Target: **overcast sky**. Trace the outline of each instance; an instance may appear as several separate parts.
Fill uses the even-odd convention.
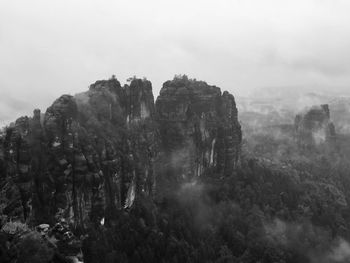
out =
[[[74,94],[86,90],[89,84],[98,79],[105,79],[114,74],[123,84],[129,76],[147,77],[152,82],[155,95],[157,95],[163,82],[180,73],[214,84],[237,95],[243,96],[260,87],[302,87],[316,89],[344,89],[350,86],[350,1],[346,0],[199,0],[178,0],[174,1],[162,0],[66,0],[0,0],[0,123],[12,120],[22,114],[31,114],[33,108],[40,107],[44,112],[55,98],[64,93]]]

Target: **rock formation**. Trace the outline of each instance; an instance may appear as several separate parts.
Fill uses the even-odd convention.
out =
[[[165,82],[156,103],[156,107],[162,144],[163,162],[166,174],[170,174],[172,178],[176,177],[190,179],[203,174],[210,169],[210,171],[220,174],[230,174],[238,161],[240,149],[241,137],[241,128],[237,118],[237,110],[234,97],[226,91],[222,94],[220,88],[209,85],[202,81],[189,80],[186,76],[180,76],[171,81]]]
[[[295,119],[296,141],[297,139],[298,146],[304,149],[309,149],[322,144],[326,143],[333,144],[336,136],[335,132],[335,128],[333,124],[330,119],[330,114],[329,107],[326,103],[325,105],[317,106],[312,108],[307,112],[303,115],[297,115]]]
[[[168,176],[192,178],[210,171],[223,175],[231,172],[239,160],[241,133],[234,97],[227,92],[221,93],[220,89],[200,81],[188,80],[185,76],[165,83],[155,106],[150,81],[133,78],[130,85],[121,86],[115,78],[94,82],[87,91],[74,96],[64,95],[59,98],[42,114],[36,109],[32,118],[20,117],[12,127],[8,127],[1,138],[0,152],[1,178],[0,208],[2,213],[9,217],[30,221],[34,224],[45,223],[53,224],[62,217],[76,227],[83,229],[90,223],[98,224],[102,221],[107,223],[117,209],[131,207],[136,199],[142,195],[153,197],[158,183]]]

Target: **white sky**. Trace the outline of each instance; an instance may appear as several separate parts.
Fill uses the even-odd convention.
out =
[[[196,0],[142,0],[138,1],[128,0],[0,0],[0,123],[12,120],[22,114],[31,114],[34,108],[39,107],[44,111],[56,98],[65,93],[73,94],[87,90],[88,85],[98,79],[107,79],[114,73],[123,85],[129,76],[147,77],[152,82],[155,95],[157,95],[163,82],[177,74],[183,73],[230,91],[235,95],[246,95],[259,87],[302,87],[316,89],[346,89],[350,82],[350,0]]]

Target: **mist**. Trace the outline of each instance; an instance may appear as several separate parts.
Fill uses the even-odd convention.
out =
[[[350,63],[348,48],[350,41],[349,1],[316,0],[300,1],[255,0],[243,1],[197,1],[95,1],[45,1],[41,0],[25,1],[2,1],[0,8],[0,88],[3,100],[18,100],[10,108],[2,107],[0,123],[8,123],[20,115],[31,114],[32,109],[38,107],[44,111],[59,95],[66,93],[73,94],[84,91],[94,80],[109,78],[113,73],[123,84],[129,76],[147,77],[152,82],[155,95],[159,92],[163,82],[180,73],[199,79],[204,79],[210,84],[216,85],[238,96],[253,94],[262,87],[296,87],[302,90],[344,91],[348,88]]]

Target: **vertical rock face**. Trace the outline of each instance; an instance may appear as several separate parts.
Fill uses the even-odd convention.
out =
[[[4,191],[5,196],[8,200],[7,206],[3,207],[3,212],[8,213],[13,216],[22,215],[23,218],[27,218],[30,211],[31,182],[30,171],[30,143],[27,139],[29,132],[29,117],[22,117],[17,119],[13,127],[9,128],[6,133],[3,146],[4,169],[2,176],[5,182],[3,185],[2,191]]]
[[[296,115],[295,121],[296,139],[298,144],[300,148],[306,149],[310,148],[326,143],[332,144],[336,137],[334,125],[330,120],[330,113],[328,105],[323,105],[311,108],[310,110],[303,115]]]
[[[141,121],[146,119],[150,119],[154,118],[154,99],[152,91],[152,86],[150,81],[138,79],[134,79],[130,84],[130,86],[126,86],[125,88],[127,99],[127,118],[129,123],[133,123]]]
[[[135,79],[130,84],[130,86],[125,86],[127,105],[127,127],[129,139],[128,146],[131,151],[134,164],[134,175],[129,188],[124,206],[127,207],[131,205],[135,194],[142,192],[152,195],[155,188],[154,164],[158,153],[158,133],[157,126],[155,122],[155,112],[154,101],[151,82],[146,80]]]
[[[230,173],[238,161],[241,141],[241,132],[234,97],[227,92],[221,93],[220,88],[182,77],[166,82],[155,105],[150,81],[134,78],[129,85],[122,86],[115,78],[94,82],[87,91],[74,96],[64,95],[59,98],[42,115],[40,110],[35,110],[32,118],[24,117],[20,118],[0,136],[0,187],[0,214],[4,214],[12,218],[18,218],[36,223],[51,223],[62,217],[77,227],[84,228],[90,223],[98,224],[101,220],[107,223],[117,209],[130,207],[142,195],[154,196],[156,187],[156,173],[161,185],[163,178],[179,179],[184,178],[190,179],[210,171],[222,175]]]
[[[221,93],[220,88],[209,85],[202,81],[189,80],[186,76],[175,78],[174,80],[165,82],[156,103],[157,116],[160,129],[162,154],[162,160],[164,172],[173,178],[180,179],[190,179],[203,174],[210,169],[213,172],[221,174],[230,173],[238,161],[241,141],[241,129],[237,117],[237,110],[233,96],[227,92]]]
[[[1,179],[8,189],[1,188],[5,191],[1,196],[10,196],[11,201],[5,200],[1,211],[9,216],[35,221],[40,220],[54,221],[54,217],[64,218],[79,227],[83,227],[90,222],[98,222],[103,218],[108,219],[116,208],[131,206],[140,193],[152,195],[155,187],[153,164],[157,154],[157,134],[153,117],[155,110],[151,82],[135,79],[123,88],[115,78],[105,81],[98,81],[90,86],[89,91],[72,96],[64,94],[47,109],[42,122],[40,111],[35,110],[33,118],[23,117],[17,120],[15,125],[7,130],[2,138],[1,159],[2,170]]]

